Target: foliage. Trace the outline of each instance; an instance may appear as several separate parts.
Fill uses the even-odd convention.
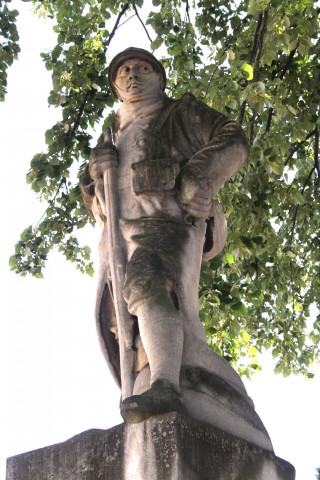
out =
[[[260,369],[256,355],[263,347],[270,348],[277,361],[276,371],[286,375],[299,372],[311,377],[310,364],[319,359],[320,315],[311,327],[307,325],[310,304],[316,303],[319,309],[320,218],[319,119],[320,84],[318,20],[319,10],[313,0],[245,0],[225,2],[221,0],[194,0],[192,5],[186,0],[155,0],[145,23],[141,19],[143,0],[131,0],[125,4],[117,0],[53,0],[33,1],[39,13],[56,19],[57,44],[51,52],[42,55],[46,68],[52,71],[53,85],[48,104],[61,107],[61,121],[46,132],[47,152],[38,154],[32,159],[27,179],[38,196],[49,203],[45,216],[36,228],[30,227],[24,231],[10,260],[11,268],[21,275],[28,273],[41,277],[48,251],[56,245],[82,271],[92,272],[88,249],[78,246],[72,232],[90,222],[81,201],[79,190],[70,176],[72,165],[80,161],[78,176],[82,173],[90,153],[90,135],[87,130],[106,117],[115,100],[107,84],[106,54],[121,21],[133,14],[138,16],[144,29],[152,27],[151,49],[165,48],[166,55],[162,59],[168,74],[168,93],[176,99],[189,89],[197,98],[243,124],[251,146],[250,158],[239,173],[228,182],[217,195],[227,215],[229,233],[225,251],[203,266],[200,287],[200,312],[210,346],[223,355],[244,375]]]
[[[11,0],[0,0],[0,36],[1,40],[0,47],[0,101],[4,101],[6,92],[7,78],[7,69],[17,57],[20,50],[18,43],[19,37],[17,29],[15,24],[18,10],[9,10],[7,3],[11,3]]]

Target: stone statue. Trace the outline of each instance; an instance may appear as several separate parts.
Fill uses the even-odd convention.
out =
[[[212,258],[223,249],[226,237],[226,220],[221,206],[211,198],[244,163],[248,154],[248,145],[240,125],[195,99],[192,94],[187,93],[179,100],[171,100],[165,93],[166,76],[163,66],[152,54],[142,49],[128,48],[113,58],[109,68],[109,85],[122,103],[113,123],[114,146],[109,133],[102,135],[91,154],[89,164],[80,185],[86,208],[103,229],[102,239],[99,246],[101,262],[96,311],[97,325],[102,348],[112,373],[122,389],[121,413],[126,422],[138,423],[155,414],[177,411],[182,412],[272,450],[271,442],[257,414],[240,378],[227,362],[207,346],[204,330],[198,315],[198,288],[201,260]],[[113,223],[112,203],[111,194],[116,196],[117,220]],[[120,261],[112,262],[114,250],[121,248]],[[119,239],[112,241],[112,229],[119,229]],[[112,167],[115,174],[106,181],[106,173]]]

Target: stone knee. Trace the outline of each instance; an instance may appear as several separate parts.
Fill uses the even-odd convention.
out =
[[[124,288],[124,297],[128,305],[128,309],[131,314],[138,316],[138,311],[143,307],[150,310],[159,309],[166,311],[170,315],[175,311],[179,310],[179,303],[177,294],[174,288],[174,282],[170,275],[166,272],[160,257],[155,253],[147,251],[141,248],[136,249],[127,265],[126,278]]]

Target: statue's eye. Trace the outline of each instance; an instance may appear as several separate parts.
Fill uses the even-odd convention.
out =
[[[151,67],[147,64],[140,64],[138,68],[138,69],[140,73],[144,73],[146,74],[151,72],[152,71]]]
[[[124,66],[121,68],[120,69],[119,73],[121,77],[126,76],[130,71],[130,67],[126,67]]]
[[[127,76],[130,72],[130,67],[128,66],[123,66],[119,71],[119,75],[122,76]]]

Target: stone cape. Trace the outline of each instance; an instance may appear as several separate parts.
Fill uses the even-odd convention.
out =
[[[271,451],[272,447],[269,437],[251,401],[239,376],[223,358],[211,350],[206,343],[202,325],[199,319],[188,330],[188,325],[184,326],[184,346],[180,381],[181,393],[189,415],[256,444]],[[207,157],[222,146],[231,148],[233,139],[246,148],[246,141],[240,126],[201,102],[197,101],[193,95],[187,94],[176,102],[165,97],[164,106],[146,131],[149,160],[171,158],[178,164],[180,171],[188,164],[200,176],[205,176]],[[108,269],[106,246],[100,242],[101,267],[98,286],[95,315],[101,347],[110,369],[116,381],[120,386],[120,373],[119,350],[117,339],[117,325],[112,296],[112,286]],[[207,223],[203,259],[213,258],[223,248],[226,237],[226,222],[222,208],[217,202],[213,202],[212,217]],[[145,391],[150,384],[150,370],[147,364],[147,359],[142,356],[143,349],[138,345],[137,365],[141,364],[142,368],[137,368],[137,376],[133,394],[139,394]],[[87,209],[92,211],[94,207],[95,193],[91,178],[87,172],[82,179],[81,188]],[[210,144],[208,141],[212,136],[216,140]],[[117,126],[113,132],[117,139]],[[223,160],[219,166],[223,170]]]

